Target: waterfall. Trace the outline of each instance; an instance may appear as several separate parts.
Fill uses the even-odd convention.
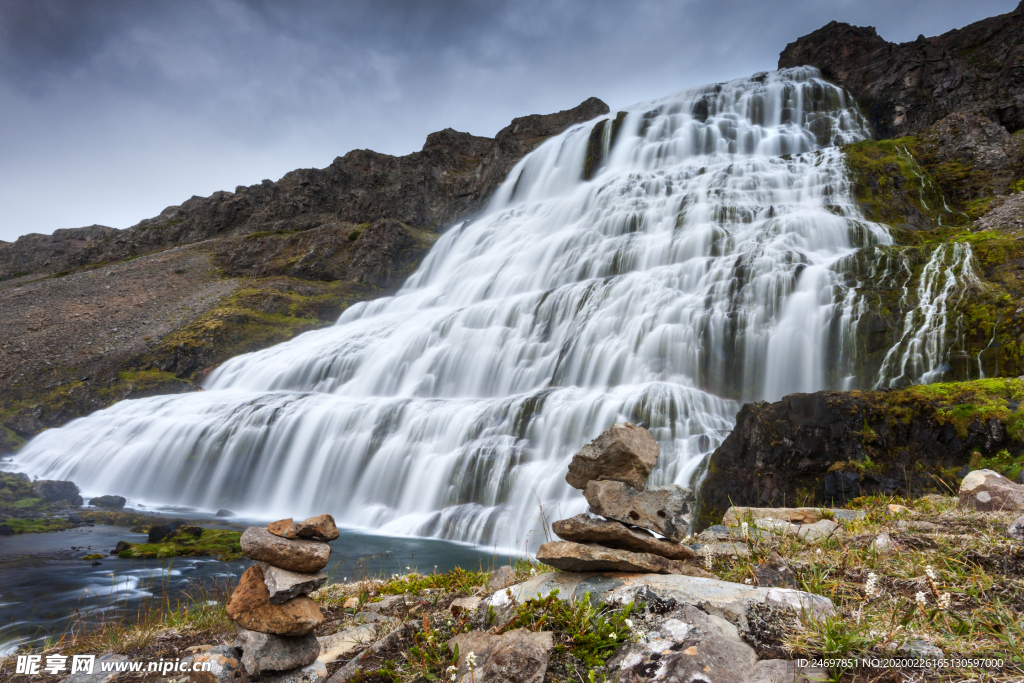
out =
[[[852,198],[840,145],[867,137],[866,124],[847,94],[804,66],[686,91],[577,126],[547,141],[516,165],[482,216],[449,228],[397,295],[351,306],[334,325],[226,362],[199,393],[129,400],[37,436],[17,455],[18,467],[40,477],[72,479],[88,492],[122,494],[137,500],[231,509],[264,517],[332,512],[341,523],[396,534],[428,535],[522,549],[540,542],[539,521],[578,513],[586,504],[563,480],[568,460],[579,447],[616,421],[631,420],[649,428],[662,448],[653,483],[690,483],[701,461],[731,430],[740,402],[843,385],[852,374],[852,336],[863,308],[843,269],[857,250],[893,241],[883,227],[865,221]]]

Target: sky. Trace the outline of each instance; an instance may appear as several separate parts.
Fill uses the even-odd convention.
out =
[[[0,0],[0,240],[13,241],[18,235],[95,224],[126,228],[190,197],[278,178],[294,168],[322,167],[351,149],[366,148],[400,156],[420,149],[428,133],[448,127],[491,137],[514,117],[568,109],[595,95],[615,109],[682,89],[774,69],[785,45],[833,20],[876,27],[883,38],[897,43],[934,35],[1013,9],[1019,0],[551,0],[205,0]]]

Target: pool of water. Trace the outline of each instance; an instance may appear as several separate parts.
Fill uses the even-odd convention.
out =
[[[174,601],[203,589],[213,598],[224,595],[251,562],[247,560],[225,562],[210,558],[181,557],[161,560],[130,560],[107,556],[118,541],[145,542],[146,534],[133,533],[126,527],[97,525],[52,533],[0,537],[0,655],[26,644],[38,645],[105,617],[138,614],[166,600]],[[341,530],[341,537],[332,543],[332,555],[326,570],[336,582],[417,570],[424,573],[448,571],[457,566],[467,569],[487,568],[510,561],[509,555],[488,549],[433,539],[379,536],[356,530]],[[211,520],[203,526],[241,529],[253,520]],[[96,564],[81,558],[95,552],[106,556]],[[184,510],[192,520],[202,515]]]

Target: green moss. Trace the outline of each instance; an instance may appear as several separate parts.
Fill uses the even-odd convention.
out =
[[[991,457],[987,458],[980,457],[976,458],[972,458],[971,469],[989,469],[995,471],[1012,480],[1016,479],[1024,468],[1024,458],[1019,454],[1015,456],[1010,453],[1007,449],[1003,449]]]
[[[194,534],[198,527],[182,527],[175,536],[163,543],[153,544],[135,544],[120,552],[118,557],[127,559],[138,558],[167,558],[179,556],[213,556],[225,561],[241,559],[240,532],[227,530],[201,529],[199,535]]]
[[[71,528],[72,525],[64,519],[59,517],[45,517],[36,519],[7,518],[3,523],[10,527],[16,534],[33,533],[42,533],[59,531]]]
[[[84,560],[96,560],[103,559],[104,555],[100,553],[94,553],[87,555],[82,558]]]
[[[896,391],[877,394],[888,415],[907,424],[916,416],[931,413],[936,423],[953,425],[961,438],[966,438],[970,426],[975,423],[983,424],[990,419],[995,419],[1004,424],[1011,439],[1024,442],[1024,415],[1017,412],[1010,402],[1019,403],[1024,401],[1024,381],[1017,379],[983,379],[974,381],[917,385]]]
[[[13,503],[10,507],[21,509],[36,507],[42,503],[42,500],[38,498],[25,498]]]

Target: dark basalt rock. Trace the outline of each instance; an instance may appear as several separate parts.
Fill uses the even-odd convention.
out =
[[[92,506],[115,510],[123,509],[127,501],[124,497],[116,495],[103,495],[90,499],[89,504]]]
[[[174,520],[167,523],[151,527],[149,533],[147,542],[151,544],[162,542],[164,539],[175,535],[184,524],[184,520]]]
[[[1012,12],[983,20],[932,38],[919,37],[913,42],[894,44],[882,39],[873,27],[858,27],[835,21],[787,45],[780,55],[779,68],[807,65],[818,67],[825,76],[848,89],[859,100],[879,138],[895,138],[918,132],[957,110],[978,109],[1012,133],[1024,127],[1024,6],[1023,2]]]
[[[69,502],[80,505],[82,500],[80,495],[78,486],[72,482],[68,481],[46,480],[41,480],[34,483],[32,489],[33,495],[39,498],[44,502],[54,503],[55,502]]]

